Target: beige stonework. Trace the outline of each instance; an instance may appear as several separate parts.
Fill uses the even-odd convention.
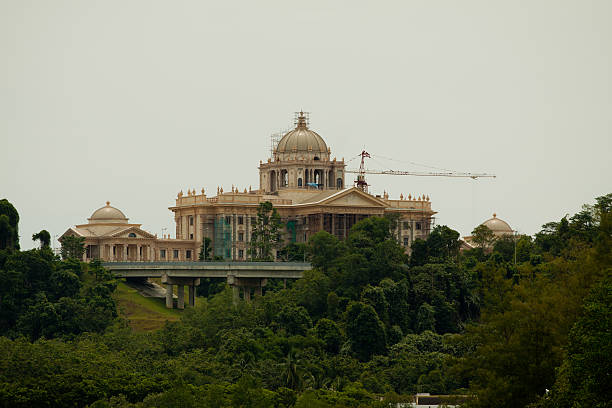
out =
[[[192,261],[197,259],[199,247],[193,240],[178,240],[164,237],[160,238],[142,229],[140,224],[130,224],[124,214],[117,208],[111,206],[109,201],[105,206],[95,211],[89,219],[87,224],[77,225],[68,229],[59,239],[61,241],[63,237],[72,235],[85,238],[85,246],[86,250],[83,256],[84,261],[95,259],[110,262],[136,262],[159,261]]]
[[[174,213],[176,239],[157,236],[141,229],[141,224],[130,224],[124,214],[108,204],[94,212],[88,223],[69,228],[62,236],[73,235],[85,237],[86,252],[84,260],[98,258],[105,261],[196,261],[204,236],[212,239],[212,255],[235,261],[247,260],[252,227],[260,203],[268,201],[276,208],[286,226],[284,233],[285,243],[306,241],[318,231],[324,230],[344,240],[351,227],[365,217],[398,214],[399,220],[396,239],[408,250],[416,238],[426,238],[432,226],[434,213],[428,196],[413,197],[401,195],[398,200],[390,199],[387,193],[382,196],[375,196],[353,187],[346,187],[345,162],[331,157],[331,150],[320,135],[309,129],[304,113],[300,113],[295,128],[284,135],[276,147],[271,158],[259,165],[260,189],[231,187],[230,192],[218,187],[216,195],[208,198],[203,188],[199,193],[189,188],[186,194],[179,192],[174,206],[169,208]]]
[[[432,225],[434,213],[428,196],[401,198],[397,200],[390,199],[386,193],[382,196],[375,196],[353,187],[346,188],[344,160],[332,159],[330,149],[319,135],[308,127],[304,116],[301,112],[295,129],[285,134],[276,147],[271,158],[259,165],[260,189],[231,187],[230,192],[217,187],[216,196],[208,197],[203,190],[199,193],[189,188],[186,195],[181,192],[177,195],[175,206],[169,208],[175,215],[177,237],[186,240],[192,239],[201,244],[204,236],[212,239],[213,255],[236,261],[247,260],[252,220],[256,217],[259,204],[268,201],[274,205],[286,226],[284,233],[285,242],[305,242],[316,232],[324,230],[344,240],[353,224],[367,217],[396,213],[399,217],[398,240],[408,249],[416,238],[426,238]]]

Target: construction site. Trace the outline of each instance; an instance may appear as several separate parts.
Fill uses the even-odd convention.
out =
[[[293,128],[273,134],[270,138],[270,157],[259,162],[259,189],[231,187],[230,191],[224,191],[223,187],[217,187],[216,195],[209,195],[202,189],[198,192],[193,188],[178,193],[175,205],[169,208],[174,214],[176,226],[176,239],[193,241],[194,251],[199,249],[205,237],[212,241],[213,256],[235,261],[248,260],[252,229],[260,203],[270,202],[278,212],[284,225],[283,237],[286,244],[294,242],[307,242],[312,235],[324,230],[340,239],[345,239],[354,224],[367,217],[395,214],[393,218],[397,220],[396,237],[408,253],[412,243],[417,239],[426,239],[435,223],[435,211],[428,195],[423,193],[392,198],[385,192],[381,194],[370,194],[366,174],[437,177],[495,177],[488,174],[449,172],[416,172],[384,169],[374,170],[366,168],[366,160],[374,157],[364,150],[348,161],[334,157],[330,148],[319,134],[311,129],[309,114],[296,111]],[[347,168],[347,163],[359,162],[359,168]]]

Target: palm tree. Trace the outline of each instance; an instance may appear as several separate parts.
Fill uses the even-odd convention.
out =
[[[299,360],[298,360],[295,352],[292,348],[288,354],[283,365],[284,365],[284,372],[283,376],[287,387],[296,391],[300,391],[302,386],[302,379],[300,375],[300,371],[301,371],[298,367]]]

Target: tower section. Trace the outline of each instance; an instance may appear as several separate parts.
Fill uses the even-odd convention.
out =
[[[345,188],[345,165],[344,160],[339,161],[335,158],[331,159],[331,151],[321,136],[309,128],[309,123],[303,111],[298,114],[295,128],[284,135],[278,143],[267,163],[261,162],[259,167],[260,175],[260,191],[272,194],[284,189],[289,190],[339,190]]]

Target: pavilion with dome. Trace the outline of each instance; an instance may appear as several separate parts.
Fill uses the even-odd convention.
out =
[[[497,217],[497,213],[493,213],[493,217],[489,219],[480,224],[485,226],[490,229],[493,233],[496,239],[505,237],[510,236],[510,237],[514,236],[515,232],[510,226],[507,222]],[[472,241],[472,236],[464,236],[463,239],[463,244],[462,249],[471,249],[475,247],[474,243]]]
[[[141,228],[141,224],[131,224],[122,211],[114,207],[107,200],[106,205],[94,211],[86,224],[77,225],[68,229],[59,239],[60,243],[65,236],[75,236],[84,238],[85,252],[83,256],[83,260],[99,259],[105,261],[130,261],[134,262],[172,259],[183,261],[193,260],[196,255],[192,241],[178,240],[167,237],[159,238]]]

